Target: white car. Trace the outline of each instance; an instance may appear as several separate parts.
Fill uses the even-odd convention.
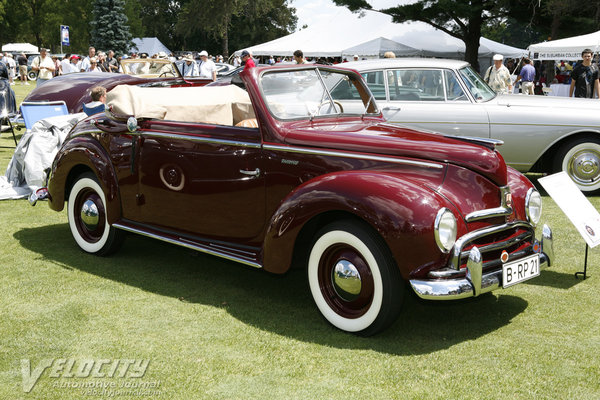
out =
[[[522,172],[551,172],[566,171],[585,194],[600,192],[600,101],[596,99],[581,99],[558,97],[515,95],[496,95],[467,62],[454,60],[419,58],[399,58],[350,62],[342,65],[359,71],[367,83],[388,122],[438,132],[449,135],[482,137],[501,140],[505,143],[498,148],[508,164]]]

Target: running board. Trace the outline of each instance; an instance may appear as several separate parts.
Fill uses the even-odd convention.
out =
[[[192,240],[180,237],[172,237],[168,235],[149,231],[151,230],[131,226],[120,223],[114,223],[112,226],[119,229],[166,242],[218,257],[244,264],[256,268],[262,268],[261,264],[231,253],[239,252],[241,251],[221,245],[214,244],[204,245]],[[249,256],[255,253],[246,252]],[[213,248],[209,247],[213,245]]]

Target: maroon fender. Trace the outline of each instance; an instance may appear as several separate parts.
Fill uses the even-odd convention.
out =
[[[269,224],[264,244],[264,268],[271,272],[284,273],[291,266],[293,250],[301,230],[313,219],[331,212],[341,212],[365,221],[383,237],[392,253],[404,278],[408,278],[411,271],[418,267],[426,266],[435,267],[446,262],[448,256],[440,251],[435,242],[433,231],[434,221],[439,208],[446,207],[459,215],[451,203],[432,190],[417,182],[407,179],[400,174],[363,171],[344,171],[320,176],[300,186],[284,200]],[[465,231],[465,227],[459,218],[459,234]]]
[[[108,222],[113,223],[121,218],[121,208],[119,192],[116,175],[109,157],[107,153],[95,136],[100,139],[101,135],[97,133],[88,133],[66,141],[54,161],[52,167],[52,178],[49,183],[50,200],[49,204],[50,208],[56,211],[61,211],[64,207],[64,203],[67,199],[70,187],[78,174],[91,170],[96,176],[106,196]]]

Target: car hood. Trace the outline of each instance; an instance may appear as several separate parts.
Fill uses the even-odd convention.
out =
[[[285,143],[292,145],[298,145],[351,151],[381,155],[399,156],[413,159],[455,164],[473,170],[486,177],[498,185],[503,186],[507,184],[507,169],[503,158],[493,147],[432,133],[422,132],[399,126],[375,121],[369,122],[364,121],[356,122],[351,121],[330,123],[302,121],[287,125],[281,132],[285,135]]]
[[[490,101],[502,106],[534,107],[553,108],[560,108],[561,110],[570,109],[580,110],[587,109],[596,111],[600,109],[600,102],[596,99],[569,98],[554,96],[533,96],[512,94],[510,95],[500,95]]]

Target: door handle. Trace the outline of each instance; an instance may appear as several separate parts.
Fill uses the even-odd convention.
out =
[[[250,176],[259,176],[261,171],[259,170],[261,169],[257,168],[256,169],[252,171],[248,170],[239,170],[239,172],[245,175]]]

